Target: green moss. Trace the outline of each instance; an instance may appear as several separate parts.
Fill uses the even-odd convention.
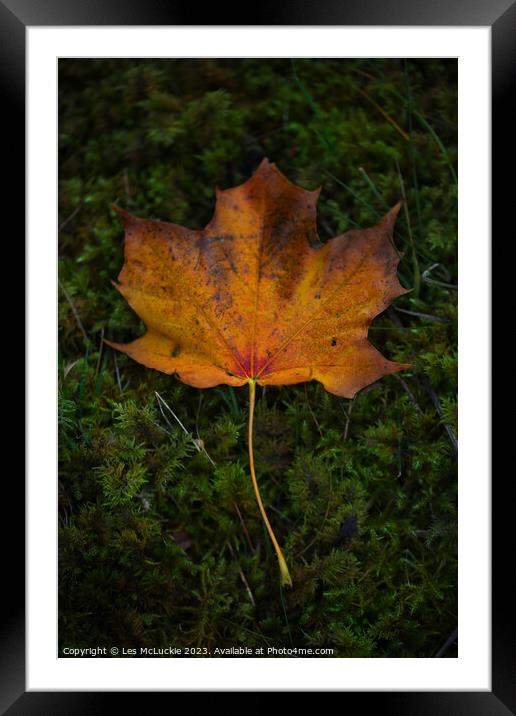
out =
[[[456,60],[201,60],[61,60],[59,69],[60,219],[59,391],[60,645],[77,647],[94,645],[204,647],[332,647],[336,657],[427,657],[435,655],[456,624],[456,288],[456,132]],[[211,218],[215,186],[234,186],[245,180],[266,155],[292,180],[310,190],[322,184],[317,223],[321,241],[350,228],[370,225],[406,192],[408,214],[400,214],[394,241],[404,256],[398,271],[404,286],[419,286],[374,321],[369,338],[389,359],[412,363],[412,368],[362,390],[352,402],[329,394],[317,383],[257,390],[255,462],[265,504],[291,570],[295,587],[279,594],[276,559],[258,513],[248,471],[246,437],[247,391],[223,387],[200,391],[138,364],[102,344],[102,337],[123,342],[140,335],[144,326],[112,286],[123,263],[123,230],[111,205],[114,201],[134,213],[200,228]],[[185,428],[156,401],[157,390]]]

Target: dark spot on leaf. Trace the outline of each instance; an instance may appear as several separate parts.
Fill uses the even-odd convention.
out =
[[[331,340],[331,344],[332,346],[336,346],[337,344],[337,340],[334,336]]]
[[[320,299],[321,295],[319,292],[315,294],[315,299]]]
[[[172,348],[171,352],[171,356],[175,358],[176,357],[180,354],[181,350],[181,348],[179,344],[177,344]]]

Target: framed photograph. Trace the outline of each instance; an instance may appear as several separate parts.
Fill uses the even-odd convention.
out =
[[[26,554],[21,533],[9,551],[10,599],[3,649],[3,710],[9,713],[84,713],[102,709],[103,694],[85,692],[339,691],[348,698],[381,698],[393,713],[508,713],[516,704],[507,655],[510,645],[503,594],[492,590],[490,396],[491,217],[508,211],[507,186],[497,178],[497,137],[514,144],[504,105],[514,82],[514,3],[471,6],[415,3],[383,13],[367,5],[345,9],[290,8],[257,24],[190,24],[190,15],[163,11],[156,3],[104,4],[102,8],[14,1],[0,4],[3,87],[7,103],[13,215],[26,215],[27,339],[27,403]],[[8,504],[24,503],[18,482]]]

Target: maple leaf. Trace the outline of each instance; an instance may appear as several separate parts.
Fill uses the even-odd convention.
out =
[[[239,386],[250,384],[250,402],[248,433],[250,468],[258,504],[277,553],[284,584],[291,584],[287,566],[264,510],[256,482],[252,449],[253,417],[256,385],[287,385],[317,379],[329,393],[348,398],[381,377],[410,366],[386,360],[367,339],[369,323],[397,297],[409,291],[400,285],[396,273],[399,257],[391,238],[400,203],[394,207],[372,228],[348,231],[321,245],[316,228],[316,206],[320,190],[309,191],[296,186],[265,158],[250,179],[238,187],[216,191],[215,215],[203,230],[191,230],[169,222],[138,218],[115,206],[125,225],[125,261],[116,287],[148,327],[145,335],[128,344],[105,342],[146,366],[179,377],[184,383],[201,388],[224,384]]]

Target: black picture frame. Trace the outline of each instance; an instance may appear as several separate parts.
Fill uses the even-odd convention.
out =
[[[492,237],[497,236],[502,247],[502,227],[510,227],[509,214],[513,201],[514,183],[506,180],[504,169],[510,156],[516,156],[513,120],[509,110],[516,88],[516,2],[512,0],[475,0],[465,3],[460,0],[400,0],[396,1],[354,0],[315,3],[305,0],[271,6],[265,1],[252,18],[239,16],[236,8],[183,6],[178,3],[151,0],[0,0],[0,76],[4,124],[4,178],[8,175],[6,208],[12,217],[25,216],[25,39],[27,26],[136,25],[253,25],[490,26],[492,43]],[[500,715],[516,712],[516,669],[514,663],[514,598],[506,585],[511,539],[512,503],[504,493],[511,480],[507,479],[493,484],[492,621],[492,691],[428,692],[342,692],[340,707],[349,707],[357,698],[364,699],[359,705],[380,708],[384,714],[465,714]],[[4,481],[4,502],[15,515],[3,557],[3,595],[7,602],[2,614],[0,661],[0,712],[11,715],[101,713],[113,708],[113,692],[25,692],[24,537],[24,484],[19,471]],[[500,418],[492,426],[494,444],[497,450],[510,443],[507,429]],[[18,220],[9,247],[23,250],[22,222]],[[202,23],[194,22],[200,15],[204,18]],[[140,696],[130,693],[132,702]],[[114,692],[118,700],[123,694]]]

